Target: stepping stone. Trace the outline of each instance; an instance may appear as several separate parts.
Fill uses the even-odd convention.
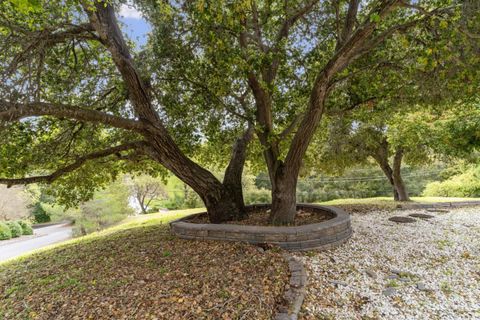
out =
[[[424,283],[420,282],[416,284],[416,288],[421,291],[430,291],[432,290],[428,288]]]
[[[375,272],[371,270],[366,270],[365,272],[370,278],[375,279],[377,278],[377,276]]]
[[[392,221],[398,223],[411,223],[416,222],[416,219],[409,217],[399,216],[395,216],[390,218],[387,220]]]
[[[445,209],[439,209],[435,208],[433,209],[426,209],[427,212],[434,212],[443,213],[447,213],[450,211]]]
[[[345,282],[337,280],[334,280],[330,281],[335,287],[343,286],[347,286],[349,285]]]
[[[418,213],[412,213],[414,214],[409,214],[410,217],[412,217],[424,219],[431,219],[435,217],[436,216],[426,214]]]
[[[389,296],[395,295],[397,292],[396,288],[390,287],[386,289],[382,292],[383,295],[388,297]]]

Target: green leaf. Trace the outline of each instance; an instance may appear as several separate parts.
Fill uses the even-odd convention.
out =
[[[380,18],[381,19],[379,14],[375,13],[373,13],[370,17],[370,21],[374,23],[376,23],[380,22]]]

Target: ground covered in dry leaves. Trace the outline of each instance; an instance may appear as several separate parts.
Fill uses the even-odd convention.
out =
[[[448,212],[429,212],[421,210],[374,211],[367,214],[352,214],[353,236],[347,243],[336,249],[324,252],[309,252],[297,255],[306,263],[309,284],[300,319],[307,320],[330,319],[334,320],[351,319],[421,320],[428,319],[449,320],[472,319],[480,319],[480,207],[452,209]],[[399,224],[387,220],[392,216],[407,216],[414,213],[425,213],[435,217],[428,220],[417,219],[414,223]]]
[[[293,223],[291,223],[291,226],[298,226],[302,225],[318,223],[326,221],[333,218],[332,214],[328,212],[316,212],[305,210],[298,210]],[[270,210],[259,210],[255,211],[248,212],[248,217],[242,220],[226,221],[225,224],[245,225],[264,226],[271,226],[270,217]],[[189,219],[189,222],[198,223],[210,223],[206,214],[202,214]]]
[[[172,236],[165,225],[148,225],[66,245],[0,266],[0,319],[178,319],[271,319],[276,305],[281,299],[285,285],[288,281],[288,267],[277,250],[261,252],[254,246],[219,242],[181,240]]]

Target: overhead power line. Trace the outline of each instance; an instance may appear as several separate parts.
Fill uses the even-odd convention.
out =
[[[311,178],[303,179],[299,179],[299,182],[353,182],[372,181],[376,181],[387,180],[386,176],[368,176],[364,177],[344,177],[322,178],[317,178],[313,179]],[[406,174],[402,175],[402,179],[403,178],[426,177],[442,171],[444,171],[440,169],[436,170],[433,170],[418,174]],[[258,178],[257,176],[256,180],[265,181],[269,181],[269,178]]]

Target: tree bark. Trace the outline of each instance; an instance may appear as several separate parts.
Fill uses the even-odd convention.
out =
[[[391,167],[388,162],[383,163],[379,163],[379,165],[387,178],[389,182],[392,187],[394,201],[398,201],[400,200],[398,191],[393,178],[393,171]]]
[[[265,100],[265,92],[252,73],[249,74],[249,84],[252,90],[257,106],[257,120],[262,127],[259,136],[261,142],[266,148],[264,152],[272,185],[272,213],[271,220],[275,223],[284,224],[293,222],[296,212],[296,185],[303,158],[307,150],[311,140],[321,120],[324,111],[325,101],[330,90],[335,75],[342,71],[353,61],[366,52],[371,44],[368,40],[376,29],[376,23],[369,20],[360,25],[352,35],[348,19],[355,20],[357,2],[352,0],[349,18],[347,18],[346,34],[347,40],[338,47],[335,54],[319,73],[316,78],[310,94],[308,107],[290,144],[285,161],[279,160],[280,155],[278,141],[271,142],[270,136],[273,126],[271,118],[271,104],[272,99],[268,94]],[[375,11],[381,18],[386,15],[398,4],[399,0],[384,1]],[[283,38],[288,36],[288,28],[281,30]],[[240,38],[241,46],[246,48],[245,36]],[[273,83],[275,77],[263,78],[265,82]]]
[[[325,75],[316,79],[317,83],[311,93],[309,104],[309,110],[303,118],[293,138],[284,162],[280,160],[275,160],[275,164],[271,171],[270,175],[272,183],[272,212],[271,221],[275,224],[288,224],[293,223],[296,213],[296,188],[303,158],[307,150],[311,140],[319,124],[323,114],[325,98],[328,92],[327,84],[329,79]]]
[[[149,144],[148,153],[152,158],[160,163],[192,188],[199,195],[206,206],[210,221],[214,223],[220,223],[240,216],[240,209],[235,200],[235,196],[210,172],[189,159],[179,148],[163,124],[158,114],[152,104],[151,98],[148,92],[148,87],[136,68],[115,17],[114,9],[110,4],[103,2],[95,2],[95,10],[91,10],[88,3],[84,3],[85,10],[106,49],[111,53],[112,58],[124,81],[129,93],[129,98],[137,115],[142,123],[148,128],[143,135]]]
[[[386,139],[384,139],[379,146],[372,155],[372,156],[380,167],[387,178],[389,182],[392,187],[393,196],[395,201],[399,201],[399,196],[395,186],[395,183],[393,177],[393,170],[389,164],[389,160],[388,143]]]
[[[280,160],[279,139],[273,134],[272,97],[271,92],[261,83],[274,84],[278,62],[272,63],[261,72],[263,79],[259,81],[253,71],[248,73],[248,81],[256,102],[256,119],[261,128],[256,132],[265,149],[264,153],[272,184],[272,221],[279,223],[292,223],[296,212],[296,185],[303,157],[322,117],[326,97],[331,87],[331,82],[336,74],[344,69],[351,62],[366,52],[377,42],[375,38],[368,41],[377,25],[372,19],[368,19],[354,31],[349,23],[355,21],[357,1],[351,1],[346,27],[344,43],[338,47],[335,54],[316,77],[310,96],[308,108],[292,140],[285,161]],[[99,35],[100,40],[110,52],[115,63],[129,91],[129,96],[139,120],[149,128],[144,136],[151,146],[153,156],[168,169],[193,188],[202,198],[213,222],[227,220],[241,215],[238,187],[232,189],[219,182],[212,174],[186,157],[177,146],[162,123],[150,100],[147,87],[135,68],[131,57],[115,18],[113,7],[106,2],[95,2],[96,11],[89,10],[89,3],[85,2],[84,6],[92,24]],[[286,19],[279,31],[279,41],[273,45],[277,47],[288,36],[290,26],[316,4],[314,0]],[[383,19],[400,1],[395,0],[384,1],[374,12]],[[246,31],[240,34],[240,44],[248,57]]]
[[[291,224],[294,220],[297,211],[296,208],[296,189],[298,178],[298,174],[293,174],[286,170],[287,168],[282,164],[280,164],[273,175],[272,186],[272,203],[270,219],[271,223],[275,225],[284,225]]]
[[[232,194],[235,202],[239,209],[238,216],[235,218],[239,220],[246,217],[247,213],[246,212],[243,195],[242,180],[242,176],[247,153],[247,147],[253,135],[253,128],[250,125],[242,137],[238,138],[233,148],[231,159],[225,173],[223,184],[228,191]]]
[[[394,201],[410,201],[406,187],[404,182],[401,176],[401,163],[403,156],[403,150],[399,149],[395,152],[393,163],[393,169],[389,162],[389,148],[388,143],[386,139],[384,139],[379,146],[372,155],[372,156],[379,165],[382,170],[390,183],[392,187],[393,191]]]
[[[410,200],[406,186],[401,176],[401,164],[403,156],[403,150],[401,149],[397,149],[394,156],[393,163],[393,174],[392,174],[394,182],[395,188],[398,194],[398,201],[410,201]]]

